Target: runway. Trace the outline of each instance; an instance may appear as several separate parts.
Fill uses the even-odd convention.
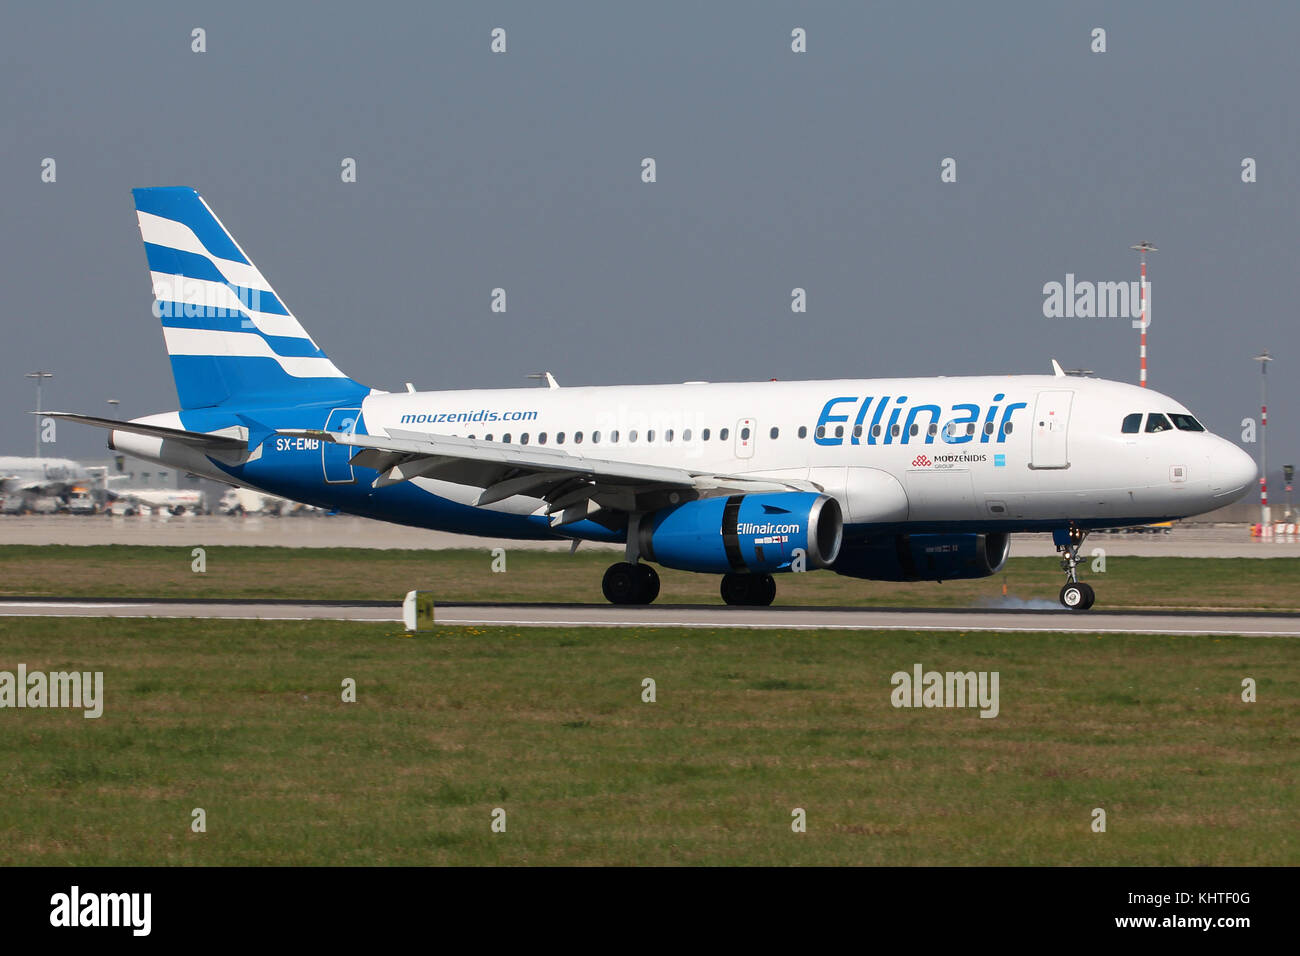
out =
[[[1044,609],[1005,609],[797,607],[748,608],[717,606],[664,605],[641,607],[590,605],[464,603],[439,605],[434,616],[438,626],[739,628],[763,630],[900,630],[1019,633],[1048,631],[1057,633],[1300,637],[1300,614],[1099,610],[1083,613]],[[0,617],[189,618],[257,621],[326,620],[400,624],[401,606],[387,602],[214,601],[9,598],[0,601]]]

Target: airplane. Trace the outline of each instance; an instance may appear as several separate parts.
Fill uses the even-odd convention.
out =
[[[142,488],[138,489],[125,488],[113,490],[110,494],[114,501],[129,509],[133,505],[137,507],[143,505],[155,512],[165,512],[175,515],[181,515],[187,512],[193,513],[201,511],[203,507],[203,495],[199,490],[155,488]]]
[[[0,492],[37,491],[57,495],[70,485],[90,480],[91,476],[84,466],[74,460],[63,458],[4,456],[0,458]]]
[[[900,581],[976,578],[997,573],[1007,558],[1013,532],[1052,532],[1065,577],[1059,601],[1074,611],[1092,607],[1096,592],[1078,577],[1079,552],[1090,530],[1173,520],[1217,509],[1243,496],[1258,472],[1250,455],[1205,428],[1183,404],[1157,391],[1108,380],[1067,376],[1053,359],[1054,374],[566,387],[547,374],[547,387],[389,392],[361,384],[344,374],[322,351],[199,194],[186,186],[132,190],[180,408],[126,422],[72,413],[46,413],[110,430],[109,448],[179,469],[328,509],[418,527],[494,537],[622,543],[625,554],[603,574],[603,595],[614,604],[649,604],[660,593],[656,566],[720,575],[720,595],[727,605],[766,606],[774,601],[776,574],[824,569],[853,578]]]
[[[0,456],[0,495],[3,499],[0,509],[6,512],[32,511],[39,513],[50,513],[67,508],[74,497],[81,503],[87,493],[86,486],[95,483],[97,469],[89,469],[74,460],[63,458]]]

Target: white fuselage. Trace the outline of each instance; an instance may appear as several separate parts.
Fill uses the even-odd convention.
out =
[[[810,483],[839,499],[847,526],[910,526],[917,530],[975,527],[1030,528],[1070,521],[1122,524],[1204,513],[1237,499],[1257,474],[1251,458],[1229,442],[1204,430],[1121,431],[1126,415],[1191,415],[1184,405],[1156,391],[1104,380],[1059,376],[1009,375],[965,377],[372,393],[359,406],[365,434],[418,433],[455,436],[552,448],[592,458],[673,466],[696,472],[751,476]],[[419,477],[412,483],[440,499],[472,506],[482,489]],[[484,507],[490,511],[522,516],[545,514],[546,502],[522,494]],[[173,448],[168,463],[230,481],[190,449]],[[114,432],[114,444],[135,454],[162,454],[158,441]],[[262,477],[262,490],[284,495],[286,488]],[[271,438],[262,453],[273,457],[285,439]],[[162,424],[180,421],[174,414],[141,420]],[[310,497],[311,503],[329,505],[328,498]]]

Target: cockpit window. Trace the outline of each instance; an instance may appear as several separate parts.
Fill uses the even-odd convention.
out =
[[[1161,432],[1173,429],[1170,422],[1163,414],[1157,413],[1150,413],[1147,418],[1145,429],[1147,433]]]
[[[1125,416],[1122,423],[1122,433],[1129,434],[1135,434],[1141,431],[1142,413],[1134,413]]]
[[[1204,426],[1192,416],[1188,414],[1176,413],[1169,413],[1175,427],[1179,430],[1195,432],[1201,432],[1205,431]]]

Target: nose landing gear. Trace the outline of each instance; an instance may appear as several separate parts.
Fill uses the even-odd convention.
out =
[[[1088,532],[1072,525],[1066,530],[1053,531],[1053,538],[1057,551],[1063,555],[1060,563],[1067,579],[1059,594],[1059,599],[1063,606],[1072,610],[1081,611],[1091,608],[1095,601],[1095,592],[1091,586],[1078,580],[1077,569],[1080,551]]]

